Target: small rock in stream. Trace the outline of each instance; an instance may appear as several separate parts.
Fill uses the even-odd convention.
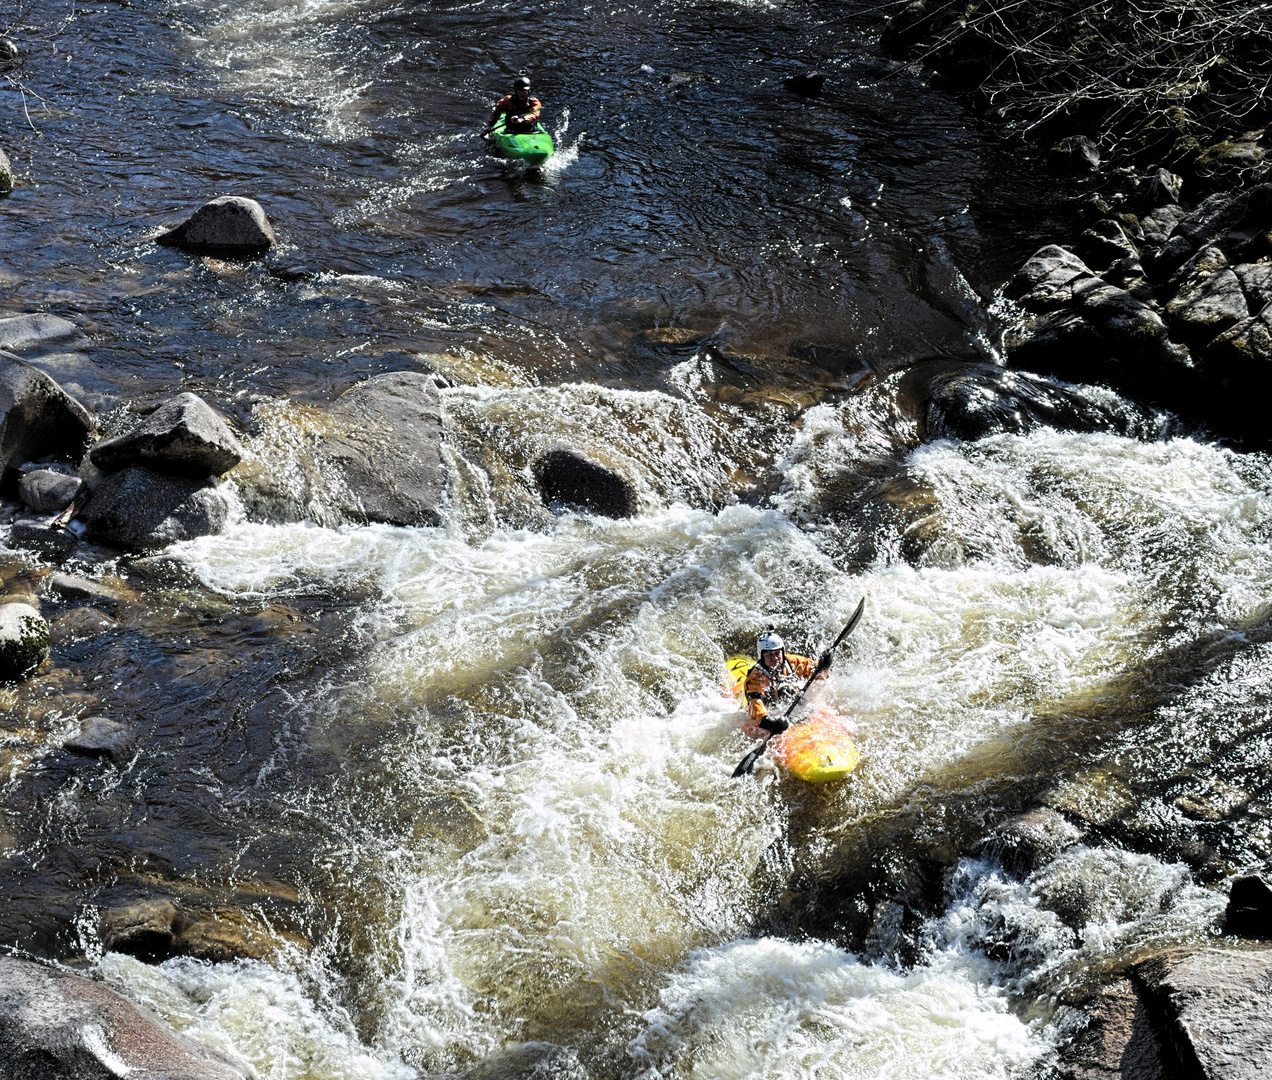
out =
[[[12,352],[23,352],[55,344],[60,346],[80,340],[83,335],[75,324],[63,318],[47,313],[33,313],[0,318],[0,348]]]
[[[807,97],[815,97],[820,93],[824,86],[826,79],[825,75],[819,71],[809,70],[784,79],[783,86],[788,92]]]
[[[115,629],[119,626],[119,621],[106,614],[90,607],[81,607],[63,613],[55,617],[50,625],[50,638],[52,643],[57,644],[94,637]]]
[[[546,504],[580,507],[593,513],[613,518],[633,517],[637,511],[637,498],[635,490],[629,481],[614,471],[569,447],[555,446],[533,461],[532,469]]]
[[[44,586],[46,590],[65,600],[83,600],[101,602],[111,605],[122,604],[127,598],[122,591],[95,580],[61,572],[53,572],[45,579]]]
[[[87,489],[85,481],[78,476],[52,468],[37,468],[24,472],[19,483],[19,494],[23,503],[36,513],[55,514],[63,510]]]
[[[231,256],[249,256],[263,253],[275,243],[275,234],[262,206],[254,200],[238,196],[222,196],[208,202],[183,223],[158,237],[157,242],[195,253]]]
[[[50,640],[49,626],[38,610],[29,604],[20,602],[0,603],[0,682],[24,678],[48,657]]]
[[[90,460],[106,473],[137,465],[159,472],[182,476],[203,477],[223,474],[238,464],[243,456],[242,446],[226,423],[196,394],[185,392],[167,400],[126,433],[100,442],[90,450]]]
[[[132,466],[108,476],[97,489],[81,514],[90,538],[108,545],[134,551],[164,547],[173,542],[218,534],[224,529],[229,513],[229,504],[212,479],[197,479],[160,474],[138,466]]]
[[[21,515],[14,518],[9,527],[7,543],[12,547],[32,551],[54,562],[61,562],[69,557],[78,547],[78,538],[72,531],[52,525],[48,516],[32,515]]]
[[[1023,878],[1031,874],[1065,850],[1082,841],[1084,833],[1053,809],[1046,807],[1039,807],[1008,819],[992,831],[981,843],[978,852],[1001,862],[1005,869]]]
[[[244,1071],[215,1058],[153,1014],[137,1006],[102,983],[60,969],[8,956],[0,957],[0,1075],[18,1080],[95,1080],[126,1076],[141,1080],[247,1080]]]
[[[127,757],[135,742],[135,732],[127,725],[99,716],[91,716],[83,720],[80,732],[64,741],[63,748],[73,753],[89,757],[108,757],[117,762]]]

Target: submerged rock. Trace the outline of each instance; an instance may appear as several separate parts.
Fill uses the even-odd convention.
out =
[[[183,223],[159,237],[157,242],[196,253],[245,256],[263,253],[275,243],[275,236],[271,225],[261,205],[253,199],[236,196],[222,196],[208,202]]]
[[[238,440],[225,422],[197,395],[187,392],[168,399],[126,433],[100,442],[90,450],[90,460],[100,469],[110,472],[136,465],[172,475],[203,477],[222,474],[233,468],[242,460],[243,450]]]
[[[137,465],[109,475],[96,490],[81,515],[91,538],[109,545],[133,551],[162,547],[174,542],[219,533],[224,529],[229,513],[229,504],[212,479],[196,479],[158,474]]]
[[[814,97],[820,93],[824,86],[826,78],[823,73],[816,71],[806,71],[784,79],[783,86],[786,90],[801,96]]]
[[[46,313],[31,313],[0,319],[0,349],[16,352],[22,352],[52,345],[63,345],[77,340],[82,336],[77,326],[68,320]]]
[[[1027,876],[1052,860],[1063,851],[1081,841],[1085,834],[1060,814],[1048,807],[1039,807],[1008,819],[992,831],[980,845],[979,853],[998,860],[1007,870],[1021,877]]]
[[[248,921],[246,916],[235,910],[225,909],[220,912],[197,911],[166,899],[151,898],[106,909],[100,917],[99,934],[104,949],[131,955],[147,963],[159,963],[177,956],[187,956],[213,963],[222,963],[237,959],[271,960],[285,947],[308,948],[309,944],[297,934],[281,931],[275,937]]]
[[[23,602],[0,603],[0,680],[14,680],[26,677],[49,656],[50,635],[49,626],[35,607]]]
[[[63,747],[70,752],[90,757],[108,757],[118,762],[126,757],[135,743],[135,732],[127,725],[101,716],[92,716],[83,719],[80,732],[64,741]]]
[[[0,1075],[35,1080],[101,1080],[128,1075],[139,1080],[246,1080],[245,1073],[207,1053],[159,1019],[101,983],[51,967],[12,957],[0,957]]]
[[[0,474],[19,463],[53,457],[78,463],[96,428],[92,415],[81,405],[65,393],[47,374],[10,353],[0,351]]]
[[[615,518],[632,517],[637,511],[637,497],[633,485],[619,474],[569,447],[557,445],[539,456],[532,464],[532,470],[546,504],[578,507],[600,515]]]

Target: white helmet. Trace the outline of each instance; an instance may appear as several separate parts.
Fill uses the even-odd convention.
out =
[[[781,636],[774,631],[768,631],[759,637],[757,643],[757,648],[760,653],[767,651],[775,650],[779,651],[784,650],[784,642]]]

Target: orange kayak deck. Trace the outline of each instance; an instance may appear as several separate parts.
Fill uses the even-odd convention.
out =
[[[841,779],[851,773],[861,757],[849,724],[830,708],[814,707],[803,719],[769,741],[767,752],[769,757],[793,776],[804,781],[818,783]],[[734,657],[727,662],[731,690],[740,700],[746,675],[755,661],[747,657]]]

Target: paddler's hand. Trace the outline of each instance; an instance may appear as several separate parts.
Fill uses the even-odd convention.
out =
[[[769,732],[774,736],[779,735],[785,731],[790,725],[784,718],[776,717],[769,715],[759,722],[759,727]]]

